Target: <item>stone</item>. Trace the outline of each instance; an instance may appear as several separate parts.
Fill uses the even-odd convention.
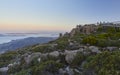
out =
[[[41,56],[41,53],[39,52],[35,52],[37,53],[32,53],[32,54],[25,57],[24,58],[25,62],[28,64],[34,59]]]
[[[117,47],[106,47],[107,50],[112,51],[117,49]]]
[[[12,67],[13,65],[14,64],[9,64],[8,67]]]
[[[59,72],[60,75],[64,75],[66,72],[64,69],[60,68],[58,72]]]
[[[41,60],[41,58],[36,59],[38,60],[39,63]]]
[[[99,51],[99,48],[95,46],[90,46],[89,48],[91,52],[96,53],[101,53],[101,51]]]
[[[70,75],[74,75],[73,69],[71,69],[68,65],[65,69],[67,74]]]
[[[66,50],[65,49],[64,55],[65,53],[65,60],[68,61],[66,62],[70,64],[74,59],[75,55],[76,57],[77,52],[79,52],[79,50],[70,51]]]
[[[42,55],[41,53],[41,58],[47,59],[46,58],[48,57],[49,53],[43,53]]]
[[[50,53],[49,54],[49,55],[54,57],[58,57],[60,53],[58,51],[54,51]]]
[[[0,67],[0,72],[7,72],[9,68],[7,67],[2,67],[1,69]]]

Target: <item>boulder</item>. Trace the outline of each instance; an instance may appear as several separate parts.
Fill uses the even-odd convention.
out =
[[[91,52],[96,53],[101,53],[101,51],[99,51],[99,48],[95,46],[90,46],[89,48]]]
[[[66,73],[69,75],[74,75],[73,69],[71,69],[68,65],[65,69]]]
[[[70,51],[66,50],[65,49],[64,55],[65,53],[65,58],[66,62],[70,64],[74,59],[75,55],[76,57],[77,52],[79,52],[79,50]]]
[[[26,55],[28,56],[24,57],[25,62],[28,64],[34,59],[40,57],[41,55],[41,53],[39,52],[35,52],[37,53],[33,53],[30,55]]]
[[[67,72],[63,69],[61,67],[59,70],[59,74],[62,75],[63,75]]]
[[[54,51],[50,53],[49,54],[49,55],[54,57],[58,57],[60,53],[58,51]]]
[[[0,67],[0,72],[7,72],[9,68],[7,67],[2,67],[1,69]]]

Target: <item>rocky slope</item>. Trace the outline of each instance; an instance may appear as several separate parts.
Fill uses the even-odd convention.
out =
[[[75,33],[71,35],[71,33],[67,33],[64,35],[62,35],[57,39],[53,41],[51,41],[45,44],[39,44],[27,47],[22,48],[15,51],[10,51],[0,55],[0,75],[119,75],[120,73],[120,33],[119,31],[117,32],[112,29],[111,28],[104,32],[103,30],[98,28],[95,32],[88,34],[81,33],[75,32]]]

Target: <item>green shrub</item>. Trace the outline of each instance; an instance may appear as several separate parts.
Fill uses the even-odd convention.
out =
[[[45,62],[44,62],[34,67],[32,70],[33,75],[45,75],[45,72],[49,72],[54,74],[55,73],[60,69],[58,68],[62,68],[64,66],[60,63],[58,63],[54,61],[50,60]]]
[[[85,65],[85,68],[88,69],[92,70],[98,75],[119,75],[120,73],[119,69],[120,71],[120,51],[108,52],[110,51],[105,51],[105,52],[98,54],[94,56],[88,57],[87,62]]]
[[[15,73],[20,71],[22,69],[20,65],[16,65],[14,66],[9,68],[8,73],[9,74],[15,74]]]
[[[0,67],[7,66],[11,61],[12,60],[16,58],[17,54],[18,53],[14,51],[11,51],[7,52],[3,54],[0,55]]]
[[[97,44],[96,45],[100,47],[104,47],[108,46],[108,40],[104,39],[98,39]]]
[[[79,52],[79,54],[78,52],[71,64],[72,66],[76,66],[81,65],[81,64],[85,59],[85,55],[84,54]]]
[[[40,45],[42,46],[37,46],[33,47],[30,51],[35,52],[39,52],[43,53],[50,52],[54,50],[54,48],[48,45]]]
[[[97,41],[97,39],[93,36],[90,36],[83,38],[82,43],[85,44],[96,45]]]
[[[58,38],[60,39],[56,40],[56,42],[58,45],[57,44],[57,49],[62,49],[60,50],[66,49],[66,48],[68,45],[69,44],[68,39],[67,37],[61,37],[63,38]]]
[[[20,72],[13,74],[16,75],[31,75],[30,71],[28,70],[21,70]]]

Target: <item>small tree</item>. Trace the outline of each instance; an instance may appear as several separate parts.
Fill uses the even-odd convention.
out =
[[[97,39],[93,36],[89,36],[85,38],[82,40],[83,45],[84,44],[86,44],[95,45],[97,43]]]

